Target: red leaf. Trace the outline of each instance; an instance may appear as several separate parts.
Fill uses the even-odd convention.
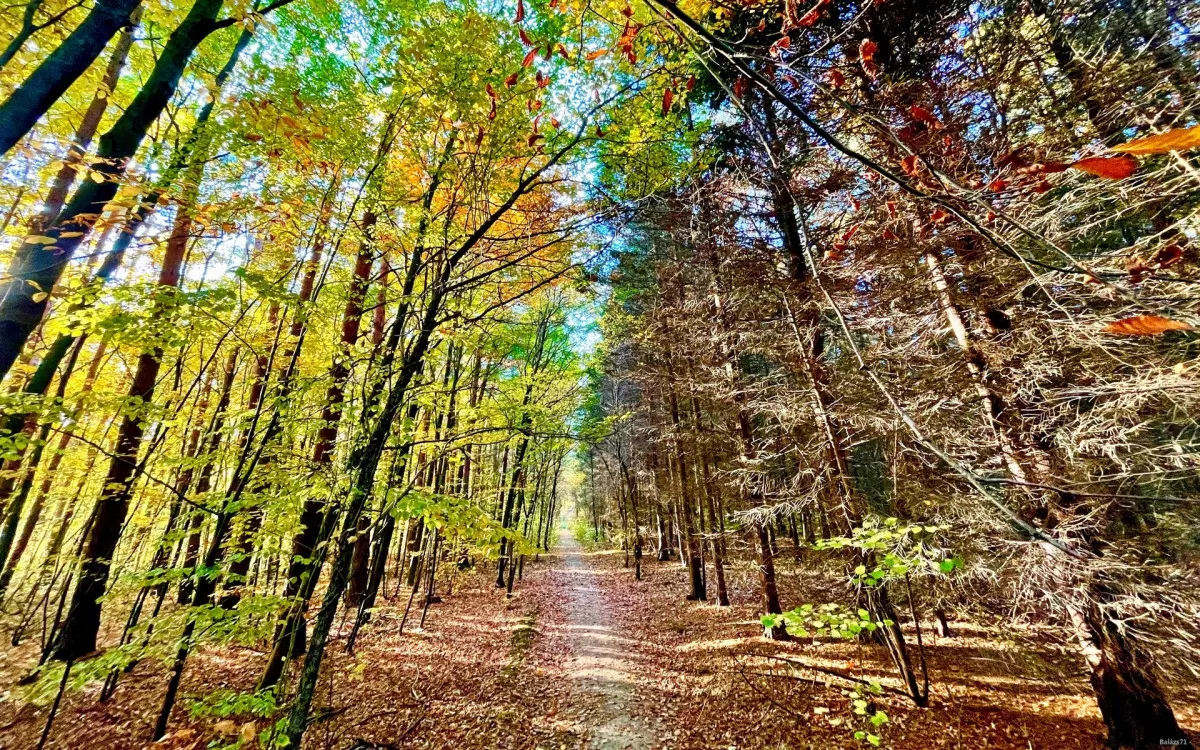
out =
[[[674,95],[672,90],[668,88],[664,91],[662,101],[662,115],[665,116],[669,113],[673,100]]]
[[[688,80],[685,87],[688,92],[693,91],[696,83],[696,79],[695,75],[691,75]]]
[[[996,178],[986,185],[988,189],[993,192],[999,192],[1004,190],[1007,186],[1006,182],[1000,178]]]
[[[828,78],[831,86],[834,88],[839,88],[843,86],[846,80],[844,74],[840,71],[836,69],[831,69],[828,74]]]
[[[505,79],[504,83],[507,88],[511,88],[517,84],[519,74],[518,72],[514,72]]]
[[[877,43],[870,39],[864,39],[860,42],[859,49],[859,60],[864,72],[869,77],[873,80],[878,76],[878,68],[875,62],[874,57],[878,49]]]
[[[942,224],[950,218],[950,215],[946,212],[939,208],[938,207],[930,216],[931,223],[936,224]]]
[[[518,0],[515,19],[515,23],[520,23],[524,20],[525,16],[525,9],[524,5],[523,0]]]
[[[1174,265],[1182,260],[1184,251],[1178,244],[1172,244],[1161,248],[1155,252],[1152,259],[1159,267],[1164,269]]]
[[[1104,332],[1113,334],[1124,335],[1143,336],[1158,335],[1168,331],[1177,330],[1186,331],[1197,330],[1193,325],[1155,315],[1141,315],[1122,319],[1110,323],[1103,328]]]
[[[1136,158],[1129,156],[1118,156],[1116,157],[1092,157],[1079,160],[1068,165],[1072,168],[1082,171],[1107,179],[1119,180],[1127,178],[1136,172],[1138,164]]]
[[[494,100],[498,98],[498,95],[490,83],[487,83],[485,87],[486,92],[490,98]]]
[[[928,110],[917,105],[910,106],[910,113],[914,120],[921,122],[935,129],[941,129],[943,126],[937,118]]]
[[[526,54],[522,62],[522,67],[528,68],[532,64],[536,57],[538,51],[537,48],[533,48]]]
[[[735,82],[733,88],[733,93],[736,98],[740,99],[744,99],[747,85],[749,80],[744,77],[739,77]]]
[[[528,35],[523,28],[519,30],[519,37],[521,41],[525,46],[536,47],[539,45],[531,39]]]
[[[491,103],[491,107],[488,116],[489,121],[496,119],[497,113],[497,107],[496,100],[492,98]]]
[[[919,157],[915,154],[911,154],[903,159],[901,163],[901,166],[904,172],[910,176],[916,176],[920,167]]]

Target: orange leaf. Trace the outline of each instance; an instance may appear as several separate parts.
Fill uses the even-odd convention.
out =
[[[524,58],[522,62],[522,67],[528,67],[532,64],[536,57],[538,50],[536,47],[528,51]]]
[[[1104,327],[1103,332],[1121,335],[1144,336],[1158,335],[1168,331],[1177,330],[1195,330],[1195,326],[1156,315],[1141,315],[1122,319],[1111,323]]]
[[[669,113],[673,100],[674,95],[672,90],[668,88],[664,91],[662,101],[662,113],[664,117]]]
[[[1112,147],[1110,151],[1139,155],[1146,155],[1166,153],[1172,151],[1182,151],[1200,147],[1200,125],[1187,128],[1174,129],[1163,133],[1137,139]]]
[[[585,56],[585,60],[589,61],[593,61],[602,57],[608,54],[608,48],[602,48],[589,53]]]
[[[521,41],[525,46],[535,47],[539,46],[528,35],[523,28],[519,30],[519,37]]]
[[[1119,156],[1115,157],[1094,157],[1082,159],[1072,163],[1069,167],[1107,179],[1117,180],[1127,178],[1136,172],[1138,164],[1136,159],[1130,156]]]

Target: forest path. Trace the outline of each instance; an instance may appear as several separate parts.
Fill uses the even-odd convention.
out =
[[[621,634],[605,596],[596,579],[598,571],[590,566],[578,542],[569,534],[562,534],[560,546],[565,570],[568,577],[565,631],[572,655],[563,666],[578,696],[582,697],[589,715],[586,725],[591,729],[589,747],[595,750],[640,750],[654,746],[654,731],[645,719],[634,714],[635,696],[635,674],[629,655],[633,641]]]

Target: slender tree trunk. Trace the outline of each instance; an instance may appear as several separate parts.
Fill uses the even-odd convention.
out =
[[[130,501],[138,453],[144,433],[144,421],[141,414],[129,414],[124,417],[118,432],[114,454],[97,507],[96,516],[84,550],[79,579],[63,628],[59,634],[54,657],[64,661],[73,661],[96,649],[102,607],[99,601],[106,589],[113,556],[119,541]],[[167,245],[158,280],[159,289],[177,289],[186,254],[190,227],[190,212],[182,207]],[[162,348],[140,354],[128,398],[146,406],[152,402],[163,354]],[[169,309],[159,308],[152,314],[157,318],[169,316]]]
[[[101,137],[93,169],[101,180],[83,180],[57,220],[42,233],[54,243],[27,242],[17,251],[0,292],[0,377],[6,375],[43,315],[48,299],[38,291],[51,292],[98,217],[98,209],[114,198],[129,160],[134,156],[151,125],[156,121],[172,97],[192,52],[218,26],[214,23],[224,0],[197,0],[183,21],[170,35],[142,89],[111,128]],[[101,0],[88,16],[100,19],[89,28],[87,19],[31,76],[31,80],[44,70],[63,67],[54,61],[65,50],[86,49],[90,56],[75,54],[81,65],[73,75],[64,76],[57,70],[55,78],[64,82],[61,89],[49,85],[18,90],[0,109],[0,152],[6,151],[29,129],[21,124],[27,119],[30,126],[46,109],[48,102],[28,120],[33,109],[24,100],[34,98],[35,89],[43,95],[51,92],[50,102],[92,61],[115,31],[126,23],[138,0]],[[73,42],[81,33],[87,44]]]
[[[326,503],[316,497],[306,500],[301,512],[299,530],[293,539],[284,597],[290,602],[288,610],[276,631],[271,652],[258,685],[260,690],[275,686],[282,675],[287,656],[296,657],[304,653],[306,639],[304,612],[320,571],[317,562],[320,558],[319,548],[323,541],[322,528],[331,529]],[[371,242],[365,241],[360,244],[351,285],[343,312],[339,352],[330,368],[330,380],[312,457],[312,464],[320,471],[332,464],[347,382],[350,374],[349,352],[358,340],[365,296],[370,277],[373,247]],[[368,229],[375,225],[375,213],[367,212],[363,218],[363,226]],[[314,248],[310,268],[315,268],[321,250],[318,243]]]
[[[131,14],[128,25],[123,29],[113,50],[99,89],[84,114],[76,131],[73,142],[63,160],[63,165],[56,174],[38,215],[32,223],[31,232],[36,234],[53,225],[59,214],[78,173],[77,169],[86,154],[111,99],[110,95],[115,89],[134,39],[134,32],[140,21],[143,8],[139,5]]]
[[[88,15],[22,83],[0,107],[0,154],[6,153],[31,130],[37,121],[66,91],[103,51],[109,40],[119,29],[130,24],[130,16],[141,0],[97,0]]]

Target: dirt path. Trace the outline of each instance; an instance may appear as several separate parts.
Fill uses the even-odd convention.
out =
[[[590,567],[577,541],[569,535],[563,534],[560,550],[568,580],[565,630],[571,653],[565,665],[565,670],[584,706],[577,707],[589,713],[586,724],[590,731],[589,747],[598,750],[638,750],[654,747],[654,731],[645,719],[632,713],[635,702],[635,671],[630,655],[632,640],[622,636],[605,598],[595,579],[597,571]]]

